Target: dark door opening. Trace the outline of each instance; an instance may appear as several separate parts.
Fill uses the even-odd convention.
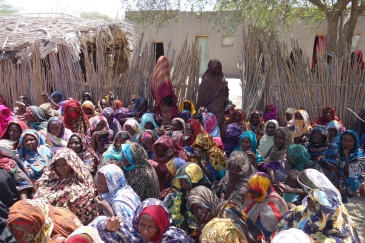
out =
[[[326,37],[324,36],[316,36],[315,38],[313,50],[312,61],[312,68],[315,68],[318,57],[320,54],[320,53],[325,51],[326,49]]]
[[[163,42],[155,42],[155,46],[156,58],[156,63],[157,61],[159,58],[159,57],[164,55],[164,49]]]

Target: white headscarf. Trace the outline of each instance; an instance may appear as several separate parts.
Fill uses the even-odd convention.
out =
[[[268,136],[266,130],[267,124],[270,123],[274,123],[275,125],[275,130],[279,128],[279,125],[277,121],[273,119],[274,120],[269,120],[265,123],[264,130],[264,136],[261,138],[259,147],[258,148],[258,153],[264,158],[265,158],[268,152],[274,144],[274,136]]]
[[[272,243],[314,243],[314,240],[309,236],[307,234],[300,230],[295,228],[290,228],[292,229],[282,231],[277,234],[273,239],[271,242]]]

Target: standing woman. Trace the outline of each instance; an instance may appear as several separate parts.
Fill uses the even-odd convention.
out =
[[[217,117],[218,123],[219,128],[222,129],[223,127],[225,117],[224,116],[225,107],[228,100],[229,93],[228,84],[226,80],[222,71],[222,65],[220,61],[216,59],[211,59],[208,64],[208,68],[202,77],[202,81],[199,87],[198,96],[197,107],[196,107],[198,111],[200,107],[205,107]]]
[[[64,118],[63,116],[65,126],[69,129],[74,133],[78,132],[79,133],[86,134],[87,131],[89,127],[89,122],[87,116],[84,114],[80,104],[77,100],[70,100],[65,104],[64,111]]]
[[[174,90],[172,84],[170,77],[170,62],[169,58],[165,56],[161,56],[158,60],[152,74],[150,78],[150,86],[152,95],[155,101],[158,112],[161,114],[162,120],[162,125],[169,124],[172,120],[174,118],[178,116],[177,98]]]

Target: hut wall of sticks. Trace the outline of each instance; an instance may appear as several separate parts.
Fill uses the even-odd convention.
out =
[[[351,52],[340,58],[334,56],[327,60],[327,54],[324,50],[317,54],[318,58],[314,67],[311,58],[302,54],[300,47],[296,41],[292,39],[291,48],[282,43],[273,44],[271,41],[259,41],[252,35],[245,31],[243,33],[243,47],[240,54],[239,61],[241,68],[242,94],[242,107],[247,113],[257,109],[263,111],[266,103],[274,103],[278,109],[281,121],[286,121],[285,112],[287,108],[303,109],[307,111],[312,122],[322,114],[322,109],[327,106],[333,106],[336,110],[336,115],[342,119],[347,128],[357,119],[350,110],[357,113],[365,107],[365,70],[360,71],[361,67],[359,63],[351,61]]]
[[[83,91],[87,90],[96,95],[106,94],[108,85],[116,84],[120,80],[115,76],[120,76],[128,67],[131,54],[131,47],[134,41],[133,25],[115,23],[104,21],[92,21],[61,14],[44,14],[42,15],[6,15],[0,16],[0,29],[2,33],[0,41],[1,52],[0,57],[0,92],[8,102],[11,107],[19,95],[26,94],[31,98],[32,103],[38,105],[45,102],[41,95],[44,91],[49,93],[56,90],[63,92],[66,97],[79,97]]]

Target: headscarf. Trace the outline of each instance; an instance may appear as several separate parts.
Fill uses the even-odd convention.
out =
[[[296,110],[294,113],[293,121],[294,129],[293,133],[294,137],[295,138],[303,134],[312,129],[308,113],[304,110]],[[300,113],[303,118],[303,120],[299,120],[295,119],[295,115],[296,113]]]
[[[248,122],[246,124],[246,130],[255,132],[258,142],[261,139],[262,135],[265,131],[264,132],[265,123],[263,120],[262,116],[262,112],[257,110],[253,111],[250,114]],[[256,126],[253,125],[251,119],[254,114],[256,114],[259,116],[259,120],[260,120],[258,125]]]
[[[15,119],[12,116],[11,118],[11,113],[9,108],[3,105],[0,105],[0,134],[3,134],[3,132],[7,127],[9,122],[13,120]],[[7,113],[4,116],[3,112]]]
[[[294,115],[294,114],[296,110],[293,108],[287,108],[285,112],[286,113]]]
[[[92,101],[92,96],[90,92],[86,91],[85,90],[82,94],[82,102],[80,103],[83,103],[87,100],[84,100],[84,96],[88,95],[89,96],[91,101]]]
[[[39,131],[47,128],[47,123],[44,112],[38,107],[36,106],[28,106],[27,108],[26,106],[26,111],[28,114],[34,121],[28,121],[26,122],[28,126],[37,131]]]
[[[127,154],[126,158],[128,161],[132,161],[131,166],[132,164],[135,168],[131,170],[125,170],[124,173],[129,185],[130,185],[142,201],[148,198],[159,198],[160,189],[158,179],[155,170],[152,166],[148,161],[148,157],[146,152],[141,145],[133,142],[128,143],[129,146],[122,145],[123,152],[123,156]],[[133,156],[130,159],[130,153]]]
[[[67,238],[73,231],[82,225],[79,219],[71,212],[63,208],[54,207],[45,201],[38,199],[34,199],[32,200],[29,199],[25,200],[21,200],[17,202],[11,207],[7,224],[8,228],[12,229],[19,243],[28,243],[23,237],[25,233],[18,231],[11,226],[14,224],[19,223],[32,224],[35,232],[31,237],[34,239],[30,242],[41,243],[46,243],[50,242],[52,237],[59,235]]]
[[[354,50],[351,54],[350,64],[352,69],[356,66],[357,66],[357,70],[356,74],[359,75],[362,70],[363,70],[365,65],[364,64],[362,51],[360,50]],[[355,57],[356,59],[357,64],[353,63],[355,62]]]
[[[104,236],[106,220],[102,220],[102,221],[98,223],[97,227],[103,240],[106,242],[118,242],[122,241],[135,242],[144,242],[138,230],[138,223],[140,218],[142,214],[147,214],[152,217],[158,226],[159,230],[155,237],[151,241],[155,243],[174,243],[178,242],[191,243],[195,242],[181,229],[172,226],[173,222],[168,208],[159,200],[152,198],[150,198],[145,200],[138,206],[136,210],[133,218],[128,218],[122,221],[120,226],[120,230],[119,234],[109,235],[111,234],[106,233],[104,239],[103,236]]]
[[[231,123],[227,125],[225,131],[225,142],[224,146],[227,156],[229,156],[232,151],[239,146],[239,141],[238,137],[239,137],[242,135],[243,131],[243,129],[235,123]]]
[[[218,243],[246,243],[247,239],[242,235],[240,231],[235,225],[233,221],[234,220],[228,219],[214,218],[208,222],[204,227],[202,230],[201,236],[202,240],[202,243],[207,243],[211,242]]]
[[[220,137],[220,130],[218,126],[218,121],[216,117],[213,113],[203,113],[203,122],[205,130],[213,137]]]
[[[358,158],[362,156],[364,156],[363,151],[364,150],[360,149],[359,137],[357,133],[355,131],[351,130],[347,130],[342,133],[341,135],[338,144],[338,151],[341,157],[341,161],[345,161],[342,150],[343,150],[343,146],[342,142],[343,136],[347,134],[354,138],[355,142],[354,147],[349,151],[351,152],[349,155],[349,162],[351,162]]]
[[[106,182],[108,189],[108,193],[101,194],[101,197],[107,201],[109,205],[113,208],[115,215],[122,219],[133,216],[135,210],[140,203],[141,202],[139,197],[128,184],[123,172],[119,167],[113,164],[109,164],[104,166],[100,168],[96,174],[95,179],[95,184],[97,184],[98,176],[99,172],[105,176]],[[114,202],[119,202],[118,207],[113,206]]]
[[[94,105],[91,101],[86,100],[86,101],[83,102],[81,106],[82,109],[87,108],[89,108],[91,111],[91,115],[87,115],[89,119],[96,115],[96,113]]]
[[[0,146],[2,146],[8,148],[12,150],[16,150],[18,146],[19,142],[19,138],[17,141],[10,141],[10,136],[9,138],[8,130],[11,125],[16,125],[20,128],[21,134],[24,130],[29,129],[28,125],[23,121],[19,120],[14,120],[9,122],[7,127],[6,128],[3,132],[0,138]]]
[[[157,157],[156,150],[156,146],[160,145],[164,147],[167,151],[167,149],[171,149],[173,151],[174,155],[174,157],[179,157],[185,160],[186,162],[187,158],[184,151],[176,142],[173,138],[165,135],[162,136],[158,138],[158,139],[153,146],[154,154],[155,154],[154,161],[158,162],[160,164],[164,164],[169,161],[164,157]]]
[[[141,130],[145,130],[146,129],[145,126],[147,122],[150,122],[153,126],[152,130],[160,127],[155,123],[155,121],[153,115],[149,113],[145,113],[141,118],[140,124],[141,128]]]
[[[227,163],[232,163],[236,165],[236,166],[242,170],[238,173],[240,176],[238,180],[236,180],[234,188],[230,196],[229,200],[233,201],[237,206],[241,207],[243,203],[247,190],[247,183],[252,174],[256,171],[249,159],[246,153],[242,151],[233,151]],[[228,170],[223,178],[219,183],[220,190],[218,191],[225,192],[228,186],[229,180],[229,173]]]
[[[65,98],[64,94],[58,91],[53,92],[50,96],[50,97],[53,101],[53,96],[58,95],[62,96],[61,97],[60,103],[61,102],[65,100]]]
[[[127,131],[126,126],[128,125],[132,127],[132,128],[135,132],[135,133],[132,137],[131,139],[133,143],[134,141],[135,143],[138,134],[141,130],[141,127],[137,120],[136,120],[133,118],[129,118],[124,124],[122,128],[123,131]]]
[[[92,241],[90,243],[103,243],[96,228],[89,226],[81,226],[81,227],[77,229],[67,238],[66,243],[78,243],[83,239],[88,243],[89,243],[87,240],[88,239]]]
[[[285,230],[291,228],[296,228],[301,230],[305,233],[312,237],[315,242],[360,242],[359,236],[355,228],[354,224],[345,207],[334,191],[324,188],[320,188],[318,189],[314,189],[309,192],[308,196],[314,203],[317,212],[314,213],[310,211],[308,206],[298,206],[285,215],[277,227],[277,231]]]
[[[112,128],[114,135],[121,131],[122,129],[120,124],[118,120],[114,118],[114,112],[112,108],[111,107],[107,107],[102,110],[101,115],[105,117],[108,121],[108,124],[111,130]],[[113,117],[112,121],[110,124],[109,121],[109,117]]]
[[[365,132],[365,123],[362,121],[358,119],[352,124],[352,125],[351,129],[357,132],[360,138],[362,137],[362,136]],[[365,109],[361,110],[358,116],[361,117],[365,114]]]
[[[259,152],[261,156],[265,158],[267,154],[274,144],[274,136],[268,136],[266,131],[267,125],[268,123],[272,123],[275,125],[275,129],[276,131],[279,127],[279,125],[277,121],[275,120],[269,120],[265,123],[264,130],[264,134],[260,141],[259,147],[258,148],[258,152]]]
[[[147,102],[148,102],[146,98],[138,98],[133,101],[134,105],[134,109],[135,111],[139,111],[140,109],[143,105],[144,104]]]
[[[287,153],[293,165],[294,169],[300,172],[304,170],[305,166],[309,161],[311,157],[310,156],[307,152],[306,148],[302,145],[296,144],[290,144],[287,149]]]
[[[119,149],[117,149],[115,145],[117,137],[118,138],[122,138],[126,140],[130,139],[131,137],[129,133],[125,131],[120,131],[122,132],[117,133],[115,137],[114,138],[113,144],[111,145],[103,155],[103,165],[108,164],[110,164],[111,163],[106,161],[111,160],[116,160],[118,163],[121,162],[123,156],[122,151],[122,147]]]
[[[231,112],[230,117],[228,123],[228,124],[233,123],[234,118],[234,114],[237,112],[240,113],[241,118],[240,121],[236,122],[235,123],[240,126],[244,124],[246,121],[246,116],[247,116],[246,112],[241,109],[234,109],[232,113]]]
[[[340,140],[340,138],[341,134],[346,130],[342,127],[341,123],[335,120],[333,120],[327,124],[327,131],[332,128],[336,130],[337,132],[336,136],[332,139],[331,143],[334,144],[338,143]]]
[[[68,141],[72,134],[72,131],[66,128],[62,119],[62,118],[55,116],[49,119],[47,127],[47,133],[48,131],[46,138],[47,144],[48,144],[53,147],[67,147],[67,145]],[[56,122],[61,126],[61,130],[59,135],[57,136],[52,135],[49,128],[51,122]]]
[[[80,133],[85,134],[87,131],[89,127],[89,122],[87,116],[84,114],[80,104],[77,100],[70,100],[66,102],[64,109],[64,116],[63,118],[66,128],[70,129],[73,133]],[[76,109],[77,110],[73,112],[69,112],[68,110],[69,106]]]
[[[185,122],[182,118],[175,118],[171,121],[177,121],[181,123],[183,130],[185,130],[186,129]]]
[[[271,242],[272,243],[314,243],[314,240],[308,235],[301,230],[294,228],[289,228],[291,229],[281,231],[277,234],[275,236]]]
[[[273,146],[268,156],[270,156],[265,159],[265,162],[272,162],[281,160],[286,158],[285,157],[286,151],[288,146],[292,143],[293,137],[292,138],[292,133],[288,128],[284,127],[281,127],[276,130],[276,131],[280,131],[284,133],[285,137],[285,143],[283,147],[283,148],[280,149],[274,145]]]
[[[153,144],[157,141],[159,137],[155,131],[146,129],[148,130],[144,130],[140,133],[139,134],[137,138],[137,143],[140,144],[146,151],[147,147],[145,145],[146,142],[148,141],[152,141],[153,143]],[[149,159],[154,159],[152,158],[154,157],[150,158],[150,156],[149,155]]]
[[[263,121],[266,122],[273,119],[277,121],[278,123],[279,124],[280,124],[280,120],[278,115],[278,111],[276,107],[273,103],[269,103],[265,105],[265,108],[263,114]],[[270,107],[274,110],[270,113],[266,113],[266,109],[269,107]]]
[[[336,116],[336,112],[335,108],[334,108],[330,106],[326,106],[322,111],[322,116],[317,119],[312,125],[312,127],[314,127],[318,125],[326,126],[330,121],[335,120],[341,123],[342,126],[344,127],[342,120]],[[325,116],[325,114],[328,109],[330,109],[332,112],[333,113],[331,118],[330,119],[326,119]]]
[[[52,158],[52,153],[49,147],[45,143],[45,141],[41,135],[36,131],[32,129],[27,129],[23,131],[19,140],[18,153],[19,156],[27,170],[29,177],[36,180],[41,176],[43,169],[48,163]],[[33,150],[27,150],[24,145],[24,139],[28,134],[36,138],[37,142],[37,148]]]
[[[172,183],[172,186],[177,189],[181,189],[180,180],[181,179],[186,179],[192,188],[193,188],[198,185],[202,185],[208,187],[209,189],[210,185],[211,187],[210,182],[201,169],[198,165],[194,163],[186,162],[179,168]]]
[[[109,145],[113,142],[114,132],[109,127],[109,125],[105,117],[101,115],[95,115],[94,117],[90,118],[90,130],[89,128],[86,134],[86,135],[90,143],[93,133],[97,131],[97,126],[99,123],[103,126],[102,128],[99,132],[103,133],[102,134],[102,135],[98,137],[98,139],[102,146],[106,149],[108,149]]]
[[[205,134],[201,133],[197,137],[193,145],[192,144],[193,149],[196,145],[203,147],[205,151],[202,156],[202,160],[203,158],[206,164],[206,157],[209,157],[210,164],[217,170],[221,169],[226,167],[226,158],[222,151],[219,149],[217,145],[209,134]]]
[[[98,166],[101,164],[98,156],[87,141],[87,139],[85,135],[80,133],[75,133],[73,134],[72,134],[69,140],[73,137],[77,138],[81,144],[81,150],[78,154],[79,157],[87,167],[92,175],[95,175]],[[68,141],[67,147],[69,147],[69,143]]]
[[[263,159],[257,152],[257,141],[255,133],[251,131],[247,131],[243,133],[240,138],[238,147],[235,148],[234,151],[243,151],[241,145],[242,140],[245,138],[249,138],[251,143],[251,150],[256,156],[259,163],[263,161]]]
[[[115,102],[117,109],[118,109],[122,108],[123,104],[121,100],[116,99],[116,100],[113,101]]]
[[[48,201],[52,205],[68,209],[79,217],[84,224],[90,223],[98,214],[96,205],[93,201],[95,194],[94,184],[90,173],[86,167],[85,167],[83,162],[73,150],[66,148],[62,148],[56,152],[48,166],[48,170],[44,172],[41,178],[35,183],[35,193],[34,198],[41,198]],[[61,178],[56,170],[56,162],[63,158],[72,169],[72,173],[65,178]]]
[[[168,163],[167,161],[166,166],[170,173],[175,177],[177,172],[182,166],[183,165],[186,163],[185,160],[184,160],[180,158],[172,158]]]
[[[183,100],[180,105],[179,111],[181,114],[184,110],[184,105],[185,103],[189,103],[191,106],[191,112],[190,110],[191,115],[195,115],[196,111],[195,106],[193,102],[189,100]]]
[[[191,146],[195,141],[197,136],[201,133],[207,133],[203,126],[201,125],[197,119],[191,119],[187,121],[186,124],[190,124],[190,126],[193,131],[193,135],[186,139],[186,144],[187,146]]]
[[[255,222],[256,222],[260,219],[262,225],[266,230],[270,232],[274,232],[277,224],[279,223],[283,214],[287,212],[288,208],[286,202],[275,191],[272,185],[270,177],[266,174],[262,172],[255,172],[251,177],[248,182],[247,189],[247,194],[242,208],[247,215]],[[257,192],[262,194],[261,198],[252,198],[252,192]]]

